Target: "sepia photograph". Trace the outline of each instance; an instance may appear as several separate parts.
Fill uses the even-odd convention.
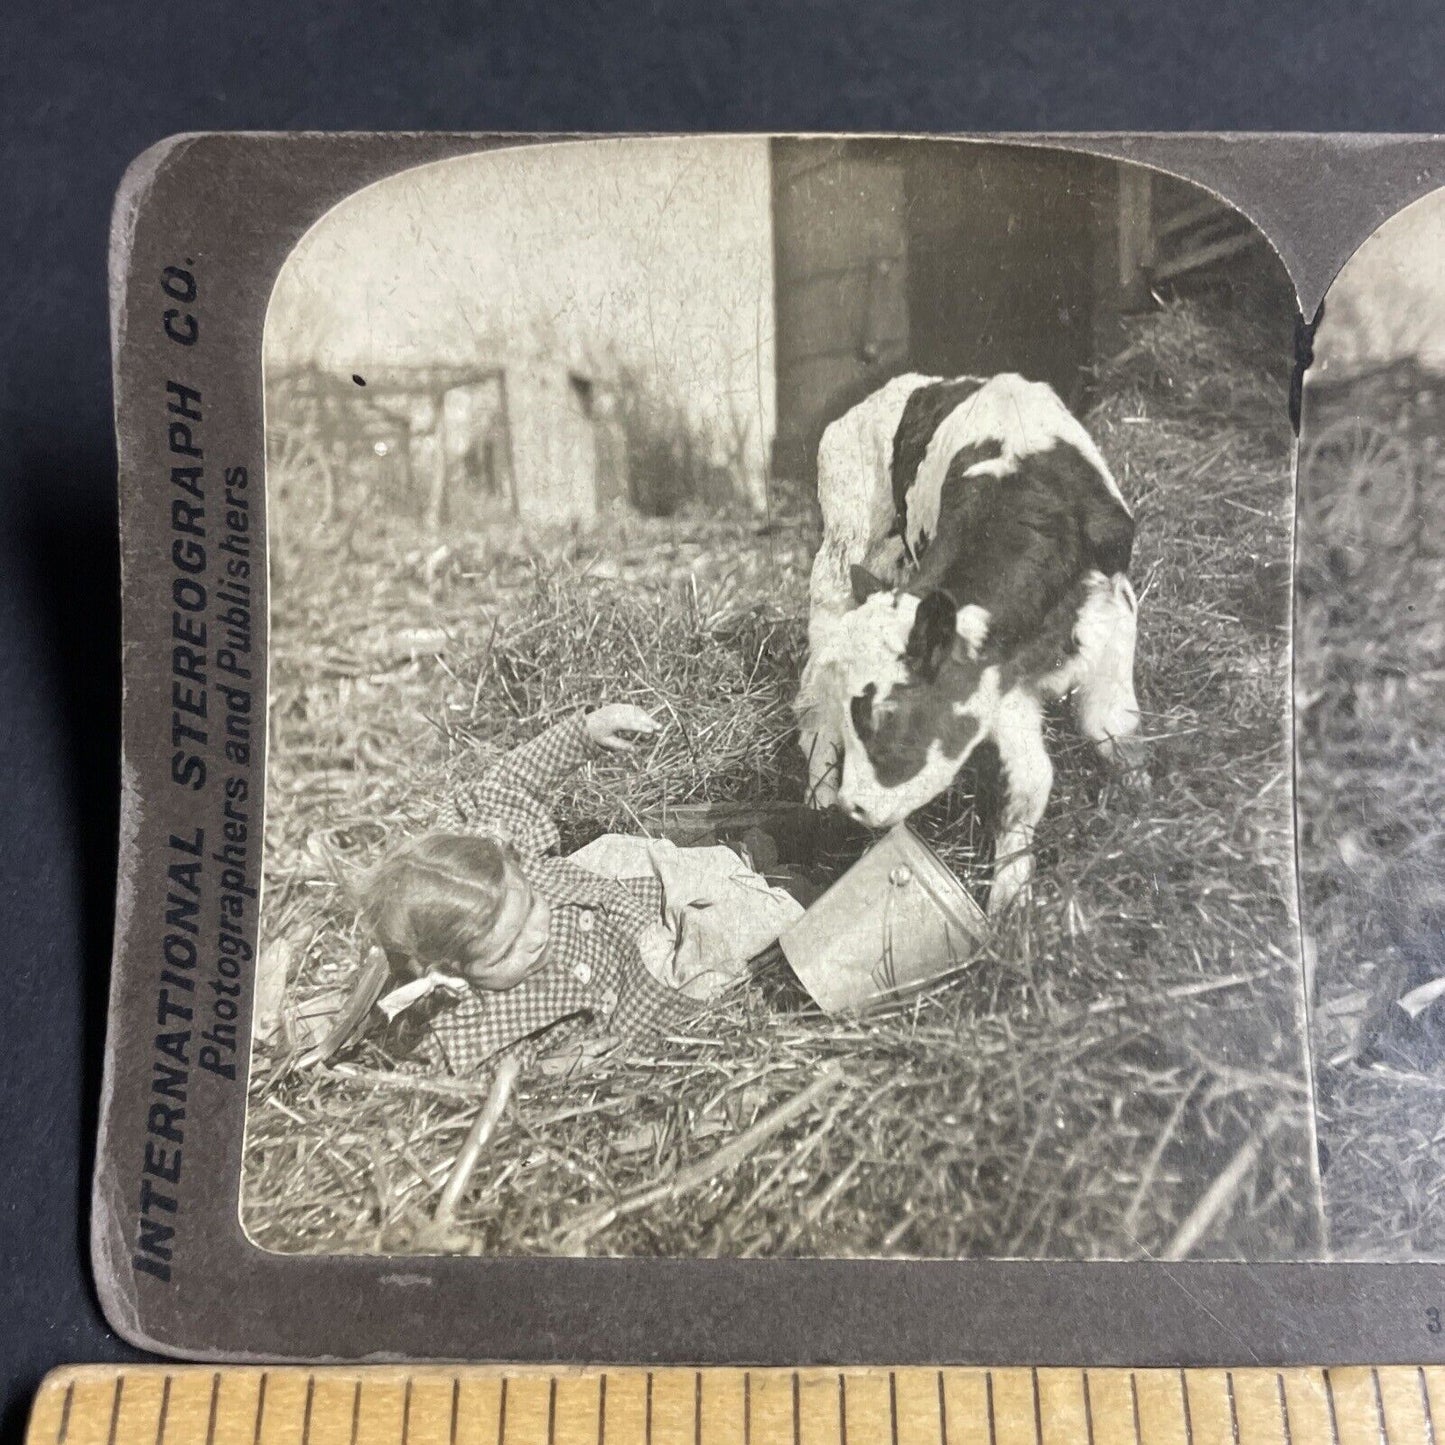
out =
[[[1439,876],[1429,754],[1406,741],[1439,681],[1439,573],[1426,544],[1436,398],[1418,299],[1380,306],[1399,267],[1332,289],[1308,382],[1293,652],[1295,291],[1263,232],[1212,193],[1160,171],[1041,144],[759,137],[593,139],[495,149],[406,169],[341,200],[295,245],[272,291],[263,339],[270,620],[264,871],[239,1219],[253,1244],[278,1254],[1269,1261],[1415,1256],[1432,1246],[1431,1106],[1400,1128],[1398,1074],[1431,1100],[1434,989],[1420,941],[1442,916],[1421,883],[1397,911],[1389,881]],[[1365,911],[1346,891],[1375,898],[1369,968],[1354,967]],[[1296,856],[1292,669],[1300,733],[1301,856]],[[1353,771],[1374,748],[1381,781]]]
[[[1445,833],[1441,820],[1445,796],[1445,247],[1445,192],[1435,191],[1386,221],[1347,262],[1327,293],[1305,387],[1300,446],[1296,658],[1300,862],[1328,1245],[1340,1258],[1445,1258]]]

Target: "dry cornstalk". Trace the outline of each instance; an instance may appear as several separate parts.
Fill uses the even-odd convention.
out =
[[[682,1195],[737,1166],[764,1143],[807,1112],[821,1096],[844,1080],[841,1067],[835,1064],[828,1067],[809,1085],[706,1158],[681,1170],[669,1181],[642,1189],[612,1205],[586,1212],[563,1229],[561,1252],[575,1255],[596,1234],[619,1218],[635,1213],[661,1200]]]
[[[359,1065],[342,1064],[329,1067],[322,1067],[315,1071],[323,1077],[331,1077],[343,1082],[459,1100],[485,1100],[492,1086],[466,1080],[437,1078],[394,1071],[368,1068]]]
[[[1265,1121],[1261,1128],[1245,1142],[1211,1184],[1179,1227],[1160,1257],[1170,1261],[1183,1260],[1191,1254],[1219,1216],[1224,1213],[1258,1161],[1265,1145],[1284,1120],[1284,1111],[1276,1110]]]
[[[506,1107],[513,1087],[521,1069],[521,1058],[513,1053],[503,1057],[498,1064],[487,1099],[470,1130],[444,1188],[435,1213],[435,1223],[439,1228],[450,1225],[454,1220],[457,1207],[480,1157]]]
[[[1140,1174],[1139,1182],[1130,1200],[1121,1225],[1122,1233],[1133,1238],[1139,1212],[1155,1180],[1163,1155],[1174,1137],[1188,1105],[1207,1075],[1200,1070],[1190,1079],[1161,1131]]]
[[[778,1247],[778,1254],[786,1253],[803,1233],[814,1226],[838,1197],[851,1183],[860,1166],[860,1160],[854,1157],[806,1208],[790,1228]]]

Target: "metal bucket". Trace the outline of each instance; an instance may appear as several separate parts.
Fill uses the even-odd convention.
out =
[[[780,937],[779,943],[795,974],[821,1009],[831,1013],[857,1009],[962,966],[979,951],[989,931],[986,917],[959,880],[906,824],[898,824],[873,846]]]

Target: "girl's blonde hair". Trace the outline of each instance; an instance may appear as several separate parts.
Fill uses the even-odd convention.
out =
[[[482,953],[509,891],[516,886],[520,861],[512,848],[497,838],[436,832],[408,842],[387,857],[361,882],[361,923],[396,966],[405,961],[417,975],[430,966],[459,971],[464,961]]]

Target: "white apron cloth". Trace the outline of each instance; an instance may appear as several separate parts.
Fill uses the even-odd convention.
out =
[[[733,849],[720,845],[680,848],[667,840],[624,835],[603,835],[571,855],[571,860],[586,870],[615,880],[654,878],[662,889],[664,922],[639,941],[644,963],[657,981],[693,1000],[707,1001],[746,973],[747,961],[766,949],[804,910],[794,898],[749,868]]]

